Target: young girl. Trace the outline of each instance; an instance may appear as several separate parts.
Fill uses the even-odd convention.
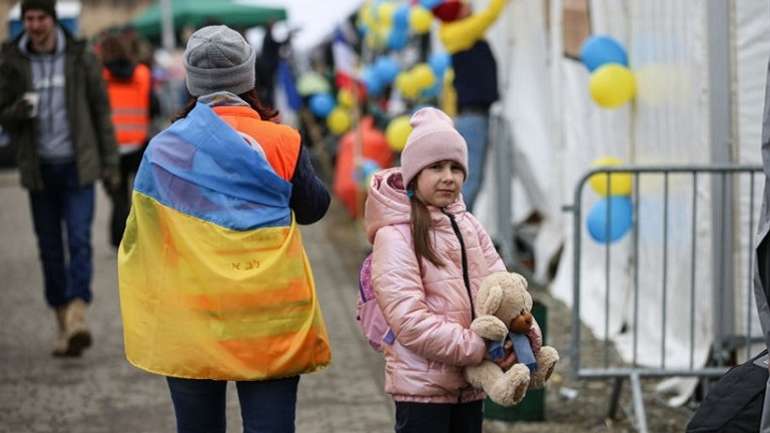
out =
[[[463,375],[463,367],[480,363],[486,355],[485,341],[468,328],[474,317],[473,304],[480,282],[487,274],[506,270],[488,235],[477,220],[465,208],[459,193],[468,174],[466,141],[454,128],[451,119],[441,111],[433,108],[422,108],[409,120],[413,128],[401,157],[402,166],[375,173],[366,205],[366,230],[373,247],[372,279],[377,301],[396,338],[392,345],[385,347],[386,369],[385,389],[396,402],[396,432],[481,432],[483,391],[470,387]],[[513,355],[498,362],[505,369],[513,363]]]

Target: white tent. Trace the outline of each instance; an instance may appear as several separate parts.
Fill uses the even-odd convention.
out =
[[[318,45],[331,36],[335,27],[342,22],[362,4],[364,0],[335,0],[331,2],[312,0],[236,0],[240,4],[279,5],[287,9],[289,27],[300,31],[293,37],[293,48],[300,54],[306,54]]]
[[[560,211],[563,205],[572,203],[576,183],[595,159],[609,154],[629,164],[705,164],[728,163],[760,164],[760,135],[767,64],[770,53],[770,12],[766,1],[746,0],[733,2],[646,0],[587,0],[592,34],[608,34],[621,42],[629,54],[629,65],[637,80],[636,102],[615,110],[600,109],[591,99],[588,90],[589,72],[580,62],[564,56],[564,5],[577,2],[525,0],[510,2],[500,20],[487,34],[498,59],[502,84],[506,93],[503,112],[512,126],[517,149],[526,155],[545,196],[531,204],[521,192],[514,195],[513,212],[515,222],[536,207],[546,218],[535,245],[538,262],[537,277],[545,277],[544,265],[562,241],[565,247],[556,279],[550,284],[553,294],[571,305],[573,301],[572,219]],[[605,318],[610,321],[610,335],[624,359],[632,359],[631,343],[619,327],[628,317],[628,298],[631,288],[630,235],[613,246],[611,261],[612,317],[604,318],[604,249],[596,243],[584,241],[581,281],[581,317],[597,335],[603,335]],[[689,307],[691,282],[689,249],[673,244],[668,259],[669,304],[666,345],[668,366],[683,365],[689,361],[689,335],[681,331],[689,328]],[[745,327],[755,314],[749,305],[748,262],[750,248],[747,204],[751,190],[746,182],[736,185],[734,246],[726,253],[734,265],[733,281],[726,282],[735,289],[735,325]],[[696,192],[703,210],[698,215],[696,269],[696,314],[700,317],[712,316],[713,255],[719,241],[712,239],[711,192],[707,181]],[[651,236],[641,238],[639,268],[642,305],[655,307],[640,312],[650,326],[660,326],[661,237]],[[692,196],[690,183],[671,180],[669,224],[689,221]],[[714,332],[708,319],[696,329],[695,363],[705,363]],[[660,361],[660,340],[655,332],[646,332],[639,361],[654,366]],[[487,181],[476,211],[488,227],[495,227],[492,208],[493,183]],[[639,219],[651,225],[661,225],[660,201],[650,200],[641,204]],[[762,178],[755,181],[754,225],[759,209]],[[640,185],[643,191],[653,191],[661,185],[651,180]],[[589,191],[584,197],[584,208],[597,200]],[[751,328],[758,333],[759,324],[754,316]],[[715,21],[723,20],[724,27],[715,30]],[[487,0],[473,2],[482,8]]]

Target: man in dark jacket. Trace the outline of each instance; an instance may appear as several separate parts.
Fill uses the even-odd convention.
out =
[[[95,57],[86,50],[85,42],[77,40],[58,24],[54,0],[22,0],[21,9],[24,31],[19,37],[3,44],[0,67],[0,125],[7,130],[17,146],[17,159],[22,184],[29,192],[33,221],[43,270],[46,302],[55,310],[59,331],[53,354],[57,356],[79,356],[91,343],[91,335],[85,321],[86,308],[91,299],[92,260],[91,237],[95,198],[94,182],[101,178],[109,191],[118,183],[118,155],[107,96],[101,76],[101,68]]]

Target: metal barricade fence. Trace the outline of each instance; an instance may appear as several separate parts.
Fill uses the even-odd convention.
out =
[[[495,220],[497,224],[496,229],[500,255],[507,267],[513,267],[517,260],[514,245],[514,235],[511,223],[512,204],[513,161],[515,143],[507,119],[500,114],[490,115],[490,123],[489,128],[491,148],[491,154],[494,166],[495,204]]]
[[[572,339],[570,357],[575,376],[580,379],[614,379],[614,387],[610,398],[609,415],[613,418],[617,410],[623,383],[628,378],[631,388],[633,409],[637,430],[647,433],[647,425],[640,379],[644,377],[717,377],[723,374],[736,350],[745,348],[747,359],[753,342],[762,340],[752,336],[752,328],[758,332],[758,325],[752,325],[753,295],[751,288],[754,234],[760,204],[755,198],[762,190],[754,184],[764,180],[761,166],[737,165],[691,166],[629,166],[594,169],[584,175],[576,185],[573,205],[564,206],[564,210],[573,214],[574,227]],[[627,278],[632,294],[623,333],[631,338],[632,356],[630,363],[611,358],[610,325],[610,267],[613,245],[608,239],[603,242],[604,296],[603,335],[597,337],[603,340],[603,354],[590,365],[581,350],[584,341],[581,329],[581,274],[584,249],[582,228],[584,223],[583,198],[584,188],[594,174],[604,180],[607,192],[617,176],[631,176],[630,196],[632,211],[629,244],[625,245],[629,257]],[[660,361],[658,366],[640,365],[639,357],[639,339],[648,331],[640,327],[640,225],[640,205],[653,191],[660,196],[662,212],[658,229],[661,240],[658,250],[644,257],[660,258],[661,275],[654,275],[659,283],[641,290],[657,290],[662,300],[659,311],[660,331],[653,339],[660,339]],[[667,366],[667,326],[668,302],[673,290],[689,290],[689,325],[685,339],[689,341],[689,360],[684,368]],[[712,247],[712,305],[714,317],[696,317],[696,274],[703,270],[696,269],[700,252]],[[714,338],[710,345],[709,362],[704,366],[697,366],[694,359],[696,327],[703,329],[702,320],[712,320]],[[674,227],[671,221],[671,180],[675,176],[677,189],[690,189],[691,201],[687,203],[677,202],[678,210],[684,206],[688,218],[678,217]],[[689,250],[689,265],[670,269],[670,250],[679,247],[678,253]],[[690,287],[669,287],[669,276],[677,272],[689,272]],[[703,239],[703,224],[698,225],[703,212],[709,212],[711,224],[706,224],[712,245],[698,245],[698,239]],[[746,251],[741,251],[744,269],[736,269],[736,240],[748,240]],[[735,325],[736,302],[744,302],[746,319],[739,330]],[[607,205],[605,220],[605,238],[610,238],[612,219],[611,206]],[[736,299],[736,270],[741,276],[742,294],[747,294],[745,301]],[[710,190],[710,206],[699,205],[699,191]],[[663,184],[641,190],[639,185],[652,178]],[[741,203],[739,189],[749,194],[748,203]],[[747,225],[735,220],[738,214],[749,220]],[[648,312],[650,305],[641,305]]]

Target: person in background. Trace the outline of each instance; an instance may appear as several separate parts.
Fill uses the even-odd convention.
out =
[[[129,54],[133,60],[137,63],[143,64],[148,67],[152,68],[154,51],[151,43],[137,32],[136,28],[131,24],[127,24],[119,29],[119,37],[126,45]]]
[[[111,195],[112,209],[109,232],[111,245],[116,248],[119,246],[125,227],[125,221],[129,214],[131,193],[131,181],[137,170],[141,161],[143,152],[149,138],[152,119],[159,115],[159,107],[152,90],[152,80],[150,68],[133,60],[123,39],[115,35],[108,35],[101,42],[101,56],[104,67],[102,74],[106,83],[112,112],[112,118],[120,153],[120,181],[114,194]]]
[[[84,41],[75,39],[57,21],[55,0],[22,0],[20,7],[24,30],[19,36],[3,44],[0,68],[0,124],[18,145],[17,161],[22,184],[29,192],[32,217],[43,271],[46,302],[55,311],[58,333],[53,352],[54,356],[80,356],[92,343],[92,336],[86,322],[87,305],[91,302],[92,262],[91,230],[95,205],[95,182],[101,178],[108,191],[113,191],[119,183],[118,154],[107,95],[101,75],[101,66]]]
[[[496,59],[483,34],[499,17],[508,0],[490,0],[486,9],[473,14],[469,2],[461,0],[447,0],[434,9],[434,14],[442,23],[439,29],[439,38],[452,59],[452,66],[455,74],[453,83],[457,96],[457,106],[458,114],[455,120],[456,128],[465,139],[468,145],[469,176],[463,188],[463,195],[467,208],[472,211],[484,178],[484,169],[489,141],[489,116],[490,106],[499,99]]]
[[[263,38],[261,52],[255,62],[255,78],[260,100],[271,107],[275,107],[275,78],[280,60],[280,52],[282,43],[276,40],[274,33],[274,23],[270,22],[265,28],[265,32]]]
[[[277,113],[261,105],[255,86],[255,52],[239,33],[225,26],[210,26],[199,29],[189,37],[183,57],[188,92],[192,97],[177,120],[150,141],[136,177],[130,214],[117,260],[126,357],[136,367],[166,376],[175,411],[178,433],[225,433],[226,383],[235,380],[241,407],[244,432],[293,433],[299,376],[327,366],[331,357],[329,342],[316,294],[311,269],[297,224],[311,224],[323,218],[330,204],[329,192],[316,175],[297,130],[272,122]]]

